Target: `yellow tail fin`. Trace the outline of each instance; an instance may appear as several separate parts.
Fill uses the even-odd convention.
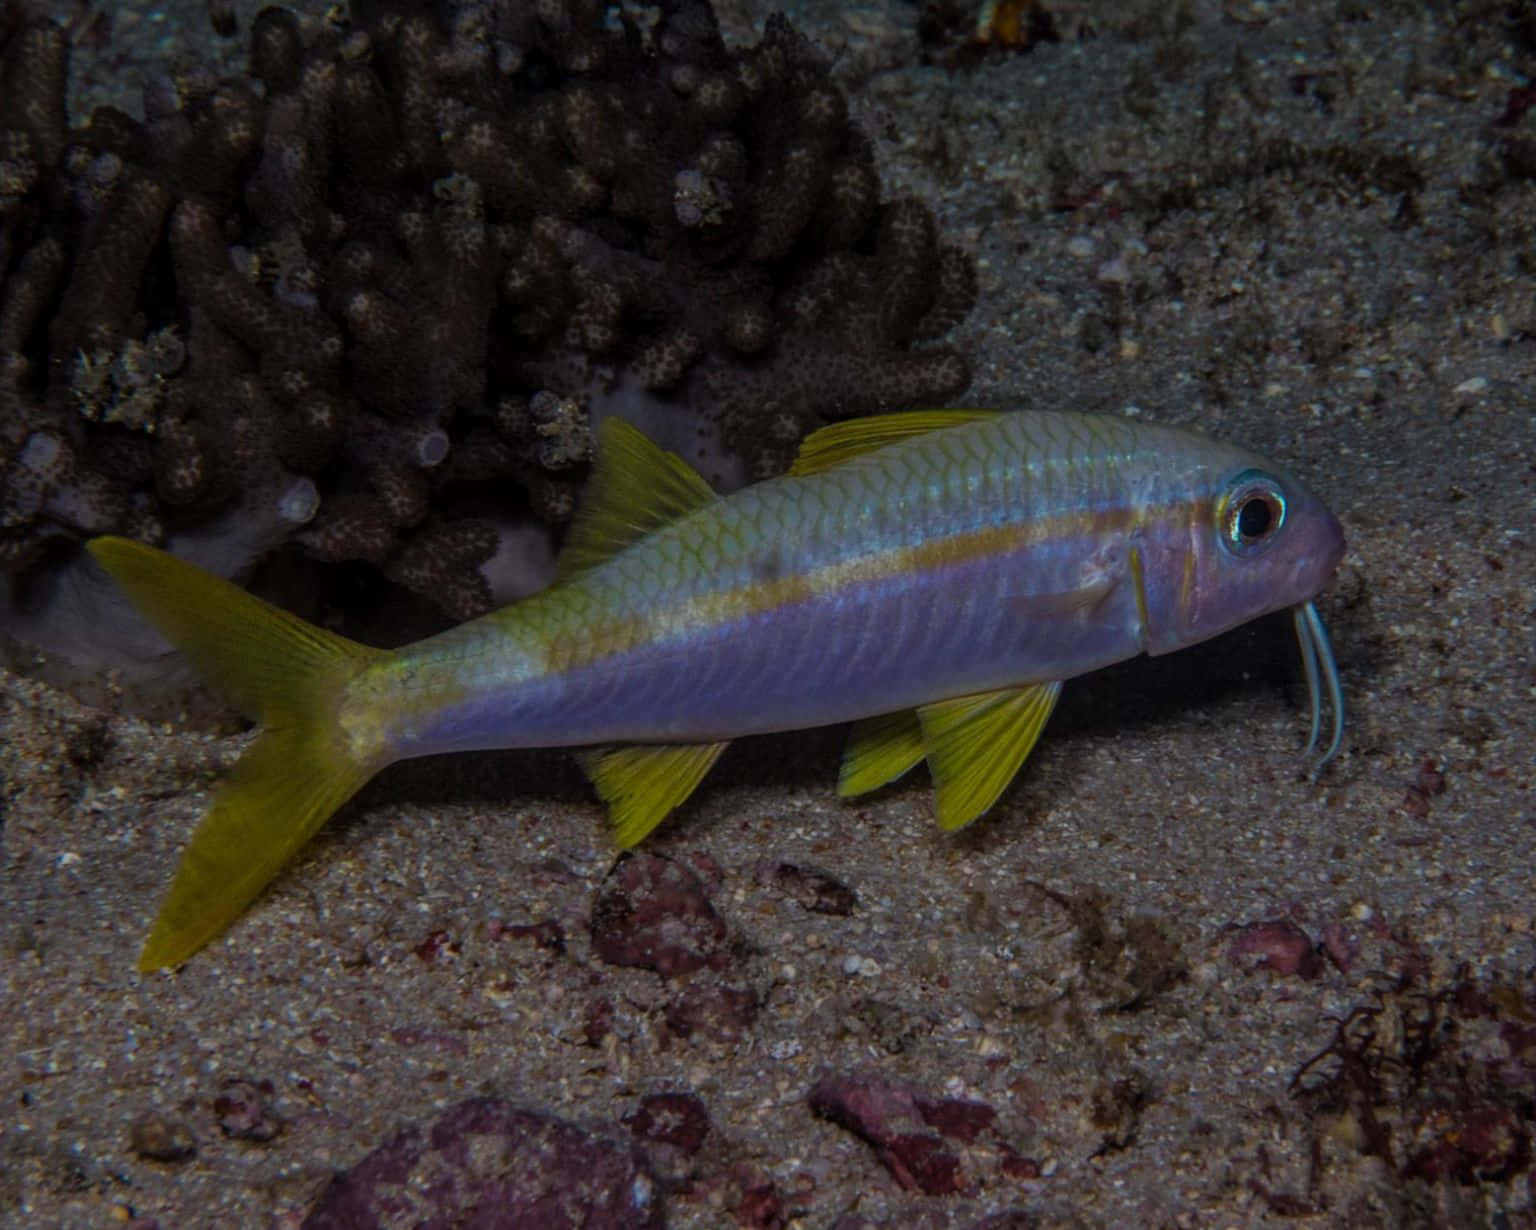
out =
[[[127,539],[102,536],[87,548],[152,624],[183,651],[204,676],[264,728],[255,744],[243,755],[192,836],[138,962],[143,971],[180,964],[224,930],[333,813],[382,766],[387,758],[358,749],[341,730],[336,717],[344,686],[369,666],[391,656],[322,630],[164,552]]]

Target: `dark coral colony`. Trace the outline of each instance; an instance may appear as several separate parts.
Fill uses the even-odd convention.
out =
[[[0,31],[0,575],[12,630],[48,603],[91,535],[115,532],[160,545],[237,579],[280,549],[322,566],[359,560],[458,619],[482,614],[500,599],[489,563],[514,529],[548,535],[572,514],[597,418],[619,412],[728,486],[777,473],[804,432],[824,420],[936,402],[964,388],[969,371],[957,352],[933,342],[968,312],[976,289],[971,258],[941,241],[931,211],[914,200],[884,201],[871,149],[820,53],[777,16],[752,48],[727,50],[708,4],[693,0],[610,7],[592,0],[495,0],[449,8],[357,3],[346,22],[264,9],[250,31],[248,73],[222,79],[191,69],[150,82],[140,119],[105,105],[74,127],[66,107],[68,39],[57,25],[13,18]]]

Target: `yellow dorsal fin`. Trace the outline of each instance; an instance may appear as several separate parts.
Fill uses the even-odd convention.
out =
[[[729,743],[725,742],[691,745],[633,745],[587,751],[578,758],[602,800],[609,805],[611,821],[618,844],[625,849],[637,845],[672,811],[689,797]]]
[[[850,730],[839,775],[838,792],[840,797],[849,798],[864,794],[901,777],[923,759],[924,751],[920,722],[915,711],[906,710],[857,721]]]
[[[999,411],[969,408],[901,412],[852,419],[820,429],[804,439],[788,474],[802,476],[824,471],[862,454],[874,451],[909,437],[957,426],[997,415]]]
[[[1054,707],[1062,685],[1058,681],[973,695],[924,706],[918,710],[924,748],[936,789],[936,810],[939,826],[948,832],[965,826],[993,805],[1032,751]]]
[[[616,417],[607,417],[599,425],[596,462],[557,566],[556,577],[559,581],[608,559],[635,541],[718,498],[705,480],[682,458],[659,447],[636,428]]]

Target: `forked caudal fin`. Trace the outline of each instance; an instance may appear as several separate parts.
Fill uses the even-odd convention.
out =
[[[87,548],[150,622],[187,655],[202,675],[263,728],[221,787],[184,850],[178,870],[138,961],[142,972],[180,964],[223,931],[317,830],[383,763],[358,751],[347,739],[336,718],[344,686],[370,665],[390,656],[313,626],[176,557],[126,538],[104,537],[93,540]]]

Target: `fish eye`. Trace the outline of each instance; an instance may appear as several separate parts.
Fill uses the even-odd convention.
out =
[[[1286,518],[1287,502],[1279,482],[1271,476],[1255,469],[1239,474],[1228,486],[1218,505],[1218,524],[1222,543],[1230,551],[1240,556],[1249,556],[1264,548],[1280,530]]]

